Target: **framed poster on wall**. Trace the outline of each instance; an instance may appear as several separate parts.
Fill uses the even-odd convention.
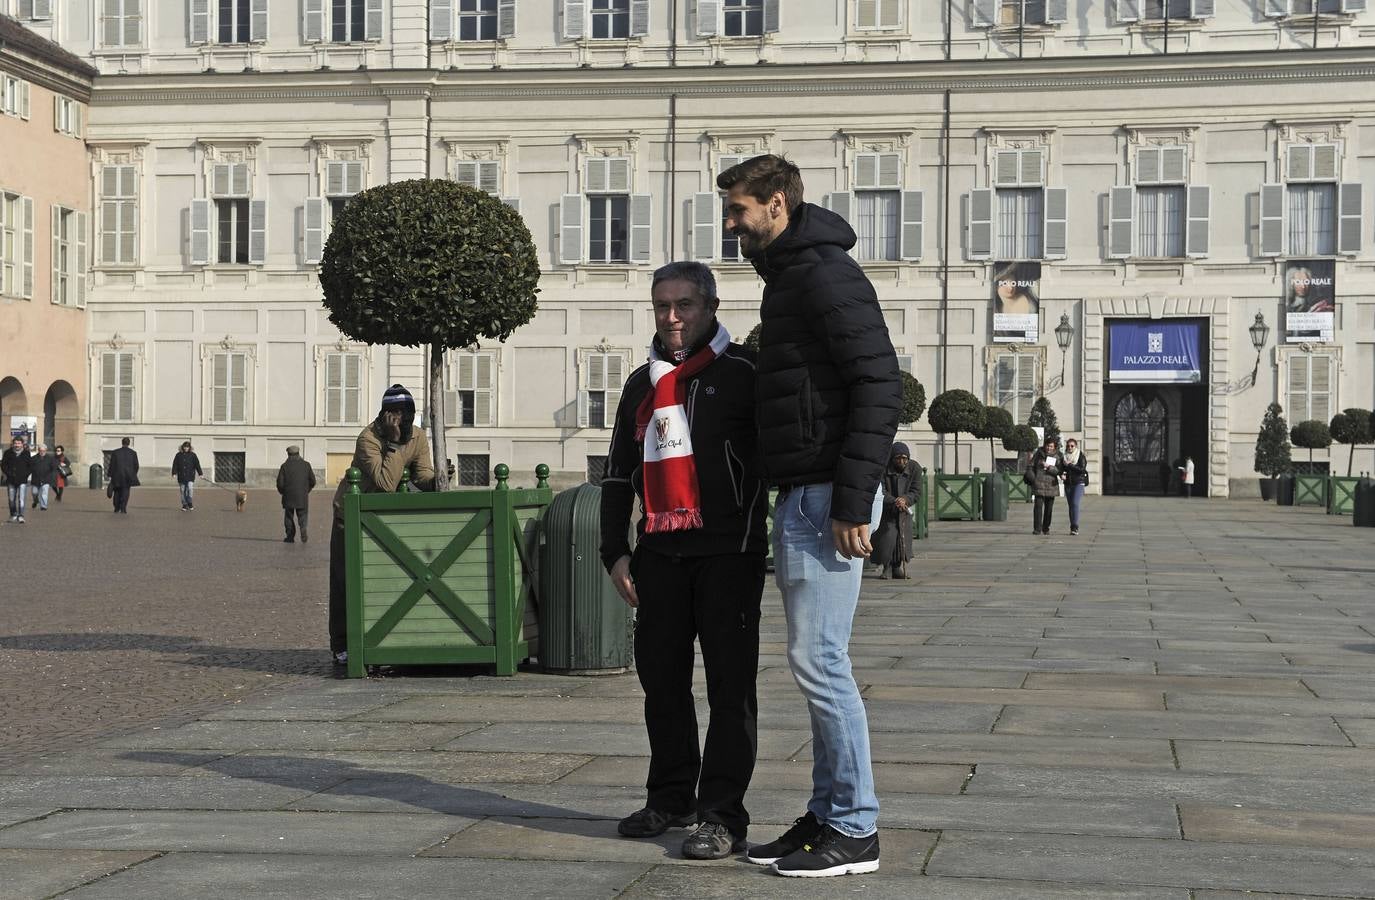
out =
[[[1291,343],[1332,342],[1335,334],[1335,260],[1316,259],[1312,260],[1289,260],[1286,265],[1285,280],[1285,341]]]
[[[1202,381],[1202,327],[1198,321],[1151,320],[1147,321],[1115,321],[1109,323],[1109,382],[1117,384],[1195,384]]]
[[[1038,260],[1017,262],[1000,262],[994,264],[993,297],[993,343],[1034,344],[1038,342],[1039,312],[1038,284],[1041,273],[1041,264]]]

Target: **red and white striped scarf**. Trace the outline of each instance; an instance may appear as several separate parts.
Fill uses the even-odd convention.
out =
[[[649,352],[649,375],[652,386],[637,410],[637,440],[643,440],[643,482],[647,532],[667,532],[703,528],[701,498],[694,459],[686,404],[688,382],[725,351],[731,339],[726,328],[718,323],[715,334],[709,342],[676,365],[661,356],[656,345],[652,343]]]

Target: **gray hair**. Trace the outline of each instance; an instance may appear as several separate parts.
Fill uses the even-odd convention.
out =
[[[48,449],[48,445],[45,443],[38,443],[38,449],[45,451]]]
[[[712,271],[706,264],[696,261],[673,261],[659,268],[654,272],[651,290],[661,282],[676,280],[684,280],[693,284],[698,294],[709,303],[718,299],[716,282]]]

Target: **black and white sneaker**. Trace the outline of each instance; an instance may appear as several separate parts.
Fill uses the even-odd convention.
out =
[[[848,837],[825,825],[820,835],[797,850],[773,864],[772,869],[776,874],[794,877],[825,877],[876,872],[879,868],[879,841],[877,833],[861,838]]]
[[[683,856],[688,859],[709,860],[722,859],[745,849],[747,843],[742,839],[736,839],[727,826],[718,822],[702,821],[684,841],[681,848]]]
[[[822,830],[822,826],[813,813],[808,811],[804,816],[797,819],[792,826],[779,838],[774,841],[752,847],[745,856],[748,862],[758,865],[771,865],[799,849],[808,842],[818,837]]]

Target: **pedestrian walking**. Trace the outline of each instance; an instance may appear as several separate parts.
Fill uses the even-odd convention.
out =
[[[284,514],[285,543],[294,542],[299,525],[300,539],[302,543],[308,542],[308,494],[316,485],[315,474],[310,464],[301,457],[299,446],[293,445],[286,449],[287,458],[280,467],[277,475],[276,486],[281,497]]]
[[[193,450],[191,442],[188,440],[183,442],[178,453],[174,457],[171,471],[179,486],[182,511],[190,511],[194,509],[194,483],[197,477],[204,475],[197,455]]]
[[[361,473],[360,490],[364,493],[396,491],[409,467],[412,482],[422,490],[433,490],[435,475],[427,441],[422,430],[414,426],[415,406],[412,395],[401,384],[394,384],[384,393],[378,415],[358,436],[351,465]],[[333,500],[333,519],[330,542],[330,564],[328,626],[331,653],[336,667],[347,664],[346,584],[345,579],[343,497],[348,488],[347,481],[341,480]]]
[[[6,488],[10,523],[22,525],[25,521],[25,510],[28,494],[31,469],[31,456],[22,438],[15,437],[0,459],[0,469]]]
[[[1179,469],[1181,476],[1183,495],[1187,498],[1192,498],[1194,489],[1195,479],[1195,465],[1192,457],[1186,455]]]
[[[920,467],[910,459],[910,451],[905,443],[897,442],[892,447],[889,466],[884,471],[882,482],[883,503],[881,520],[873,539],[874,551],[870,559],[880,567],[879,577],[899,579],[909,578],[908,563],[912,559],[913,539],[913,512],[922,501]]]
[[[50,494],[57,477],[57,467],[55,459],[49,452],[46,443],[38,443],[37,452],[32,455],[30,461],[30,479],[31,499],[30,508],[45,512],[48,507]]]
[[[1060,492],[1062,478],[1065,472],[1064,458],[1058,451],[1058,440],[1054,437],[1046,437],[1042,448],[1036,451],[1028,465],[1025,475],[1032,487],[1034,496],[1033,515],[1033,534],[1048,535],[1051,525],[1054,501]]]
[[[1070,535],[1078,535],[1080,530],[1080,510],[1082,501],[1089,478],[1087,459],[1085,455],[1079,448],[1077,438],[1067,438],[1064,456],[1065,473],[1063,482],[1070,518]]]
[[[757,741],[757,678],[760,606],[765,575],[767,497],[756,455],[753,354],[734,344],[716,315],[719,302],[711,269],[699,262],[673,262],[656,271],[651,285],[656,329],[647,364],[631,373],[619,401],[601,496],[601,557],[615,588],[636,613],[634,652],[651,752],[644,807],[618,822],[618,833],[633,838],[655,837],[671,827],[696,825],[681,845],[684,858],[719,859],[744,849],[750,819],[743,801],[754,770]],[[694,639],[700,642],[706,677],[709,720],[705,745],[700,747],[693,695]],[[627,536],[636,494],[644,514],[639,520],[637,545],[632,555]]]
[[[851,670],[848,647],[859,596],[864,558],[873,553],[869,535],[881,517],[880,481],[894,438],[902,399],[898,363],[873,286],[847,251],[856,243],[855,233],[840,215],[803,201],[803,183],[797,166],[781,157],[767,154],[746,161],[718,175],[717,186],[726,193],[726,224],[764,282],[756,388],[760,450],[768,481],[778,487],[773,544],[775,571],[787,621],[789,664],[807,704],[812,730],[813,784],[807,812],[777,840],[750,849],[747,859],[786,876],[827,876],[876,871],[879,867],[878,802],[874,785],[865,708]]]
[[[107,475],[107,496],[112,499],[114,512],[124,514],[128,513],[128,504],[132,488],[141,484],[138,478],[139,462],[137,454],[130,446],[130,438],[124,437],[121,442],[121,447],[111,452]]]
[[[54,457],[57,468],[57,473],[54,488],[55,501],[60,503],[64,492],[73,474],[71,463],[65,453],[65,448],[61,445],[56,445],[54,452]]]

